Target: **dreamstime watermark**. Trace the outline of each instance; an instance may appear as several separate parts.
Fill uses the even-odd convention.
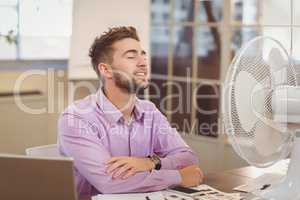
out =
[[[65,71],[61,70],[47,69],[49,70],[28,70],[22,73],[16,80],[14,86],[14,101],[20,110],[26,113],[31,114],[47,114],[45,113],[51,114],[58,113],[62,112],[65,108],[67,103],[68,105],[75,101],[75,95],[76,91],[80,88],[88,90],[88,93],[96,93],[98,88],[89,81],[79,81],[75,84],[69,81],[65,81],[65,77],[66,75]],[[46,84],[46,91],[45,95],[47,96],[47,102],[46,106],[41,108],[37,108],[31,107],[24,102],[22,97],[22,87],[28,79],[32,78],[33,76],[35,80],[37,76],[39,80],[45,80]]]
[[[180,125],[173,122],[172,126],[186,133],[192,132],[203,135],[217,135],[217,132],[221,133],[224,131],[218,131],[218,128],[222,128],[220,121],[221,116],[219,116],[219,105],[222,100],[222,106],[228,107],[233,106],[239,106],[231,94],[235,91],[237,82],[231,82],[226,85],[205,83],[198,81],[192,80],[190,72],[187,72],[185,78],[173,77],[171,82],[166,76],[152,74],[150,82],[146,77],[141,76],[140,72],[136,72],[133,76],[120,70],[112,72],[119,74],[120,81],[127,90],[138,95],[144,91],[146,84],[150,92],[147,97],[152,101],[156,103],[156,107],[161,111],[166,114],[182,116],[189,115],[193,112],[201,115],[202,119],[196,117],[196,120],[192,121],[188,118],[184,118],[180,119]],[[14,87],[14,100],[19,109],[26,113],[33,114],[49,114],[60,113],[69,105],[73,105],[74,111],[81,113],[86,113],[93,112],[95,103],[100,104],[104,107],[105,103],[99,94],[99,88],[102,84],[99,78],[98,84],[94,84],[90,81],[76,81],[76,83],[70,81],[66,81],[66,76],[65,71],[61,70],[47,69],[49,70],[29,70],[22,73],[16,80]],[[46,106],[38,108],[27,105],[21,95],[22,87],[28,79],[30,79],[34,76],[46,81],[47,88],[46,89],[47,101]],[[249,101],[247,110],[255,115],[257,119],[262,118],[269,121],[272,120],[265,110],[261,110],[253,100],[259,95],[270,88],[262,88],[258,90],[247,91],[248,96],[244,97],[245,101]],[[84,105],[71,104],[76,100],[76,93],[82,90],[86,90],[88,94],[94,94],[94,98],[89,98]],[[127,109],[135,99],[135,95],[132,95],[128,101],[120,110]],[[220,88],[229,95],[222,97],[220,92]],[[106,110],[106,113],[113,114],[115,110]],[[193,88],[191,83],[196,83]],[[229,118],[228,113],[225,118]],[[223,132],[233,132],[228,130]],[[167,103],[172,102],[171,106]],[[267,101],[272,98],[266,98]]]
[[[195,135],[212,136],[218,136],[225,133],[221,127],[223,127],[220,120],[212,123],[202,122],[198,119],[192,123],[187,119],[182,119],[182,126],[176,123],[172,123],[170,124],[166,122],[162,122],[158,123],[153,126],[152,120],[148,120],[146,119],[143,126],[133,126],[130,132],[130,138],[140,137],[142,133],[149,136],[154,131],[159,135],[166,135],[170,136],[179,133],[183,135],[189,135],[191,132]],[[106,128],[95,124],[89,123],[83,120],[79,120],[79,119],[69,115],[63,119],[63,123],[67,124],[69,128],[73,128],[77,130],[77,134],[82,135],[97,135],[100,133],[104,133]],[[126,126],[119,126],[115,125],[109,128],[109,133],[114,136],[118,135],[118,136],[127,138],[129,136],[123,133],[129,130]],[[103,136],[106,137],[106,135]]]
[[[182,119],[182,126],[176,123],[171,123],[171,126],[176,129],[179,130],[182,134],[186,134],[193,133],[196,135],[212,136],[216,136],[220,134],[225,133],[219,129],[223,126],[222,125],[220,118],[218,118],[218,120],[210,123],[201,121],[200,119],[196,119],[194,122],[190,122],[190,120],[188,119]]]
[[[76,81],[76,83],[68,81],[65,81],[64,77],[66,76],[64,71],[60,70],[48,69],[47,71],[43,70],[29,70],[21,74],[17,79],[14,86],[14,100],[19,109],[26,113],[33,114],[43,114],[47,113],[50,114],[62,112],[66,106],[72,104],[75,100],[76,92],[83,90],[88,91],[87,93],[99,95],[98,89],[101,84],[101,80],[97,85],[93,84],[89,81]],[[220,93],[217,85],[210,85],[199,82],[192,92],[191,84],[182,84],[182,81],[167,81],[153,75],[152,80],[147,83],[148,87],[151,92],[148,96],[149,99],[155,101],[160,101],[159,105],[156,105],[161,111],[167,114],[184,113],[191,113],[192,109],[195,109],[197,113],[200,113],[204,115],[210,115],[215,114],[218,112],[217,108],[206,109],[197,103],[202,100],[214,99],[216,100],[220,99]],[[46,94],[48,98],[47,106],[40,108],[34,108],[27,105],[23,102],[21,93],[23,84],[33,76],[38,76],[47,82]],[[122,78],[123,84],[127,85],[128,89],[138,94],[144,90],[145,85],[141,84],[137,79],[123,71],[115,71],[114,73],[120,74]],[[87,113],[92,111],[92,107],[86,106],[82,107],[78,106],[74,106],[77,112]],[[133,95],[128,101],[120,110],[127,109],[135,99]],[[100,104],[104,102],[97,98],[91,98],[89,103],[94,104],[93,100]],[[210,93],[208,94],[197,92],[202,90],[202,87],[209,88]],[[166,106],[168,101],[178,102],[170,108]],[[171,87],[173,92],[165,94],[169,87]],[[107,110],[107,112],[115,112],[112,110]],[[163,82],[162,84],[158,84],[158,82]]]
[[[70,81],[66,81],[66,72],[62,70],[47,69],[49,70],[29,70],[22,73],[17,79],[14,86],[14,100],[19,109],[26,113],[33,114],[50,114],[61,113],[69,105],[73,105],[73,111],[83,114],[93,112],[95,103],[105,106],[105,103],[99,94],[99,88],[103,83],[99,80],[98,84],[94,84],[90,81],[76,81],[76,83]],[[147,87],[151,92],[147,97],[153,101],[158,102],[157,108],[164,113],[173,115],[180,114],[191,114],[192,109],[204,116],[210,117],[218,114],[218,107],[206,107],[201,107],[198,102],[201,101],[220,100],[219,86],[212,84],[197,83],[193,90],[191,86],[190,74],[186,72],[187,76],[185,79],[169,81],[164,77],[153,74],[150,81],[148,81]],[[22,87],[26,82],[33,77],[39,77],[39,80],[46,80],[46,87],[47,102],[44,107],[37,108],[27,105],[21,95]],[[218,130],[219,122],[201,122],[197,119],[192,123],[189,119],[181,118],[182,126],[173,122],[171,128],[175,128],[185,133],[194,132],[203,135],[218,135]],[[123,84],[127,85],[128,89],[137,94],[143,93],[145,86],[141,80],[122,71],[114,71],[122,77]],[[95,98],[90,98],[84,106],[75,104],[71,104],[76,100],[76,93],[84,90],[88,93],[93,94]],[[97,126],[88,126],[84,124],[76,124],[76,119],[72,119],[67,122],[71,126],[79,126],[80,130],[84,130],[84,133],[91,133],[96,131]],[[133,94],[132,97],[119,111],[128,108],[135,99]],[[170,107],[166,106],[168,101],[177,102]],[[106,113],[113,114],[115,110],[106,110]],[[165,94],[169,87],[172,87],[172,92]],[[210,93],[205,93],[206,89]]]

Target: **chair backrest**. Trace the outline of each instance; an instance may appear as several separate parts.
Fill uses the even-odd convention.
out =
[[[58,149],[58,145],[56,144],[52,144],[50,145],[46,145],[34,147],[28,148],[24,151],[26,151],[26,155],[31,156],[51,157],[61,157],[61,156]]]

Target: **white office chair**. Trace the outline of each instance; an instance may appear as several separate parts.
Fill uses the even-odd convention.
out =
[[[49,157],[61,157],[58,150],[58,145],[56,144],[52,144],[50,145],[46,145],[34,147],[28,148],[24,151],[26,151],[26,155],[31,156]]]

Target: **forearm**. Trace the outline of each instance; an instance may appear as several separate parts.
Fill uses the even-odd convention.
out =
[[[111,174],[107,172],[105,164],[105,160],[110,160],[109,155],[102,153],[100,157],[95,157],[90,148],[91,144],[90,144],[88,152],[87,150],[81,146],[80,148],[75,147],[70,142],[66,143],[68,139],[64,138],[65,143],[64,145],[73,153],[69,155],[74,158],[74,163],[77,169],[93,187],[97,189],[101,193],[107,194],[118,193],[145,192],[162,190],[181,183],[181,176],[178,170],[161,170],[157,171],[155,170],[143,172],[140,172],[126,179],[113,179]],[[94,152],[99,152],[104,151],[100,149]]]
[[[198,157],[196,156],[194,152],[190,151],[187,151],[183,152],[179,152],[172,155],[167,155],[166,157],[162,158],[161,159],[162,169],[177,170],[178,170],[191,165],[199,165]]]
[[[144,192],[157,191],[162,190],[168,188],[172,186],[179,185],[181,182],[181,176],[177,170],[162,170],[158,171],[154,170],[151,172],[142,172],[135,175],[124,180],[120,179],[111,179],[111,177],[105,176],[107,177],[102,177],[102,181],[96,177],[94,177],[96,182],[95,181],[94,187],[104,194],[123,193]],[[100,181],[96,181],[96,179],[99,180]]]
[[[88,182],[101,193],[105,194],[120,193],[143,192],[163,190],[169,187],[177,185],[181,183],[181,176],[177,170],[161,170],[157,171],[155,170],[144,172],[140,172],[126,179],[113,179],[111,174],[107,173],[105,162],[111,158],[100,145],[90,148],[96,144],[91,143],[93,142],[86,143],[86,141],[80,143],[80,148],[78,143],[75,142],[79,140],[74,140],[67,136],[63,136],[64,145],[63,146],[68,149],[67,154],[73,157],[74,161],[74,165],[77,169],[80,174],[85,177]],[[95,156],[98,151],[101,156]],[[88,145],[81,145],[83,144],[90,144]]]

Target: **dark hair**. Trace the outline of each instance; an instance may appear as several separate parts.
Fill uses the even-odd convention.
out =
[[[140,41],[135,28],[130,26],[126,27],[124,26],[120,26],[122,27],[117,27],[109,28],[109,30],[98,37],[96,37],[92,45],[89,50],[89,55],[91,59],[91,63],[98,76],[99,77],[100,77],[100,73],[98,68],[98,64],[102,62],[112,63],[113,59],[113,50],[112,46],[115,42],[126,38],[131,38]]]

